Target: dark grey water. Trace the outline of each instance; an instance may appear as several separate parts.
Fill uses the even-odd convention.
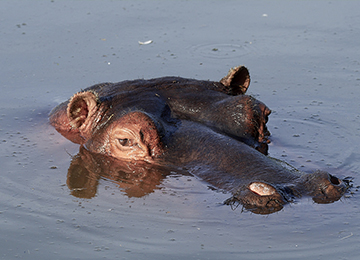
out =
[[[80,199],[71,195],[66,183],[67,172],[71,159],[78,151],[78,147],[63,138],[47,125],[47,113],[58,103],[65,100],[78,90],[99,82],[173,75],[194,78],[218,80],[223,77],[230,67],[243,64],[249,68],[252,78],[249,92],[269,106],[273,111],[268,125],[272,133],[271,156],[282,159],[305,171],[317,168],[325,169],[341,177],[353,176],[355,186],[359,185],[360,153],[356,147],[360,141],[359,103],[360,89],[360,53],[359,48],[360,32],[360,2],[355,1],[53,1],[0,1],[0,50],[1,58],[0,81],[0,243],[0,259],[297,259],[358,259],[360,236],[359,196],[357,192],[335,203],[324,205],[314,204],[308,199],[303,199],[272,215],[264,216],[234,210],[221,204],[228,195],[209,190],[206,184],[195,178],[184,176],[166,178],[158,190],[142,198],[127,198],[117,184],[101,178],[96,195],[93,199]],[[139,45],[138,41],[144,41],[153,40],[149,45]]]

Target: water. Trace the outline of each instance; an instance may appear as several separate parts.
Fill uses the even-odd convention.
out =
[[[105,178],[99,180],[96,196],[91,199],[83,199],[72,196],[67,184],[67,171],[73,156],[78,153],[78,147],[61,137],[47,122],[47,115],[54,106],[82,88],[101,82],[170,75],[213,80],[221,79],[231,67],[243,64],[249,68],[252,80],[249,92],[273,110],[268,125],[272,135],[270,155],[288,162],[302,170],[324,169],[340,177],[353,176],[355,186],[359,185],[360,154],[356,146],[360,142],[359,111],[360,78],[359,73],[360,54],[358,50],[360,17],[358,13],[360,3],[356,1],[205,1],[0,1],[1,90],[0,103],[0,259],[283,259],[357,259],[360,229],[359,200],[357,191],[332,204],[319,205],[306,198],[284,207],[282,211],[265,216],[234,210],[222,203],[229,195],[209,189],[205,183],[195,177],[178,175],[165,178],[158,188],[142,198],[127,197],[117,183]],[[154,40],[150,45],[139,45],[138,41]]]

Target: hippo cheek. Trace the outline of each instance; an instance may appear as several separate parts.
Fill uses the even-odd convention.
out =
[[[332,175],[325,172],[316,171],[318,172],[314,173],[318,175],[317,176],[318,188],[312,193],[314,202],[321,204],[331,203],[340,199],[345,192],[347,188],[347,186],[343,181],[336,177]]]
[[[236,193],[230,200],[226,201],[226,204],[230,204],[236,202],[240,202],[245,209],[257,214],[269,214],[281,210],[286,202],[282,195],[272,185],[262,182],[252,182],[244,189]]]

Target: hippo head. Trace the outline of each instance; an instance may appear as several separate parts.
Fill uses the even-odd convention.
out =
[[[59,105],[50,113],[50,122],[58,132],[71,141],[80,144],[82,148],[91,153],[113,159],[112,165],[127,165],[141,162],[156,167],[176,167],[186,169],[190,173],[200,177],[216,188],[231,192],[233,196],[228,202],[238,202],[257,213],[269,213],[281,209],[285,203],[303,195],[311,195],[316,202],[330,202],[340,199],[346,188],[345,182],[324,172],[306,174],[290,170],[278,162],[266,156],[269,133],[266,126],[270,110],[266,105],[245,93],[250,83],[250,77],[247,68],[240,66],[230,70],[228,74],[218,82],[171,77],[98,84],[76,94],[70,100]],[[156,177],[155,171],[149,171]]]

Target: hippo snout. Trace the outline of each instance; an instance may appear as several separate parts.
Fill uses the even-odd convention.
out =
[[[286,202],[292,201],[294,199],[303,195],[311,196],[314,202],[321,204],[331,203],[340,199],[346,191],[348,187],[347,182],[340,179],[324,171],[317,171],[310,174],[305,174],[299,177],[298,181],[293,184],[275,186],[265,182],[260,181],[253,182],[248,185],[237,190],[232,198],[229,199],[224,203],[232,205],[239,201],[244,207],[244,208],[258,214],[269,214],[281,210]]]
[[[309,193],[313,198],[314,202],[322,204],[331,203],[340,199],[347,189],[348,188],[345,182],[342,180],[326,172],[321,171],[317,171],[311,174],[307,178],[306,185],[309,189]]]

